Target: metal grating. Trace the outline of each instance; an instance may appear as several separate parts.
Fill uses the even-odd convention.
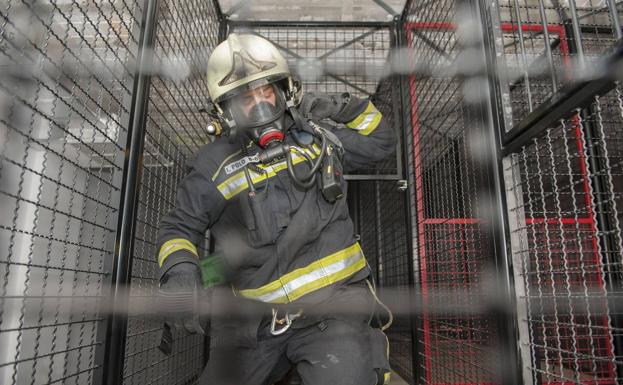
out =
[[[620,88],[594,101],[589,113],[578,113],[569,119],[562,120],[519,152],[506,159],[506,169],[511,221],[516,282],[518,286],[524,336],[524,360],[533,383],[558,383],[613,384],[618,383],[622,366],[620,344],[623,330],[620,325],[620,310],[611,302],[621,294],[621,212],[623,201],[623,155],[620,142],[623,107]]]
[[[405,204],[405,192],[398,190],[395,182],[385,182],[375,181],[375,186],[378,192],[379,222],[377,239],[380,245],[379,249],[378,286],[381,297],[385,297],[385,289],[389,289],[387,295],[398,295],[403,298],[409,298],[410,293],[409,289],[412,275],[412,265],[409,259]],[[414,373],[412,351],[412,327],[410,314],[403,312],[398,312],[391,328],[386,331],[391,344],[390,361],[393,370],[397,372],[402,378],[411,379]]]
[[[500,0],[499,5],[500,19],[501,23],[499,27],[503,44],[500,67],[501,76],[509,87],[510,93],[509,105],[512,110],[513,123],[517,123],[562,86],[572,81],[591,77],[595,68],[591,65],[613,47],[617,40],[616,26],[620,26],[620,15],[623,10],[623,3],[612,0],[560,1],[532,0]],[[618,10],[613,18],[613,7]]]
[[[208,99],[207,84],[204,73],[209,53],[219,42],[219,19],[214,3],[195,0],[160,1],[154,55],[154,66],[159,70],[158,75],[151,79],[142,173],[140,182],[141,190],[138,210],[131,280],[131,301],[143,301],[145,296],[155,296],[158,286],[158,269],[155,246],[159,221],[166,212],[173,208],[177,187],[186,172],[186,162],[191,160],[198,149],[210,140],[207,134],[208,116],[199,111]],[[204,338],[198,335],[175,335],[173,355],[166,356],[157,349],[161,335],[162,319],[132,317],[129,321],[126,342],[124,384],[145,384],[149,383],[178,384],[194,383],[202,371],[207,359],[205,355]],[[208,240],[200,249],[204,257],[207,253]]]
[[[349,92],[362,98],[373,97],[378,94],[383,94],[378,107],[386,117],[393,117],[394,97],[388,80],[380,81],[386,73],[386,64],[392,43],[392,30],[387,26],[349,27],[340,26],[338,22],[333,25],[317,25],[295,24],[271,26],[259,22],[249,25],[234,23],[232,32],[247,32],[254,33],[270,40],[279,48],[289,62],[290,68],[301,80],[303,85],[303,92],[317,92],[326,93]],[[401,173],[399,169],[399,157],[395,156],[385,164],[373,169],[361,170],[355,173],[358,177],[370,176],[366,179],[377,179],[383,175],[397,180]]]
[[[398,190],[396,182],[390,181],[362,181],[351,183],[350,199],[356,200],[354,206],[357,210],[356,225],[363,251],[373,272],[379,295],[388,304],[403,305],[390,298],[397,296],[401,298],[408,298],[412,274],[411,264],[409,260],[406,229],[405,192]],[[390,363],[393,370],[408,381],[413,378],[412,335],[412,327],[410,314],[402,309],[393,309],[395,318],[391,327],[386,331],[390,344]]]
[[[415,216],[417,262],[415,266],[422,306],[415,319],[418,331],[418,367],[414,369],[417,383],[438,384],[488,384],[500,382],[497,354],[501,354],[496,322],[488,306],[494,295],[490,287],[490,269],[493,258],[489,230],[483,223],[483,213],[479,212],[482,201],[480,194],[487,184],[479,153],[474,153],[473,129],[483,123],[468,114],[470,101],[466,100],[465,95],[470,86],[469,79],[458,75],[457,71],[436,70],[438,66],[450,68],[463,58],[457,34],[457,14],[458,2],[450,1],[427,2],[425,6],[415,1],[407,5],[405,30],[412,63],[430,71],[408,76],[408,117],[412,130],[408,157],[412,159],[411,176],[414,184],[413,209]]]
[[[103,316],[94,305],[102,295],[106,295],[109,256],[113,255],[129,101],[134,71],[132,65],[137,38],[136,29],[142,9],[136,2],[29,2],[5,1],[0,12],[0,309],[0,377],[3,384],[92,383],[100,374]]]
[[[620,208],[621,202],[620,105],[619,90],[604,96],[597,96],[594,103],[551,126],[504,160],[516,293],[518,300],[519,330],[524,382],[532,384],[547,383],[615,384],[621,378],[621,331],[618,311],[613,302],[620,292],[621,250]],[[508,86],[507,131],[532,119],[530,113],[566,84],[581,80],[590,80],[597,60],[611,50],[619,37],[621,4],[614,1],[594,1],[548,2],[540,0],[534,2],[500,1],[501,29],[504,45],[500,63],[502,84]]]

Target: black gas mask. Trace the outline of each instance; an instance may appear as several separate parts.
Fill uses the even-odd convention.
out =
[[[285,95],[282,89],[274,84],[267,84],[249,91],[243,92],[227,101],[226,108],[235,124],[236,134],[244,134],[262,148],[265,148],[273,144],[282,142],[285,136],[285,118],[284,114],[286,109]]]

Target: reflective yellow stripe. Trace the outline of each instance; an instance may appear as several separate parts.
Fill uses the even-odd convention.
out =
[[[189,240],[181,238],[176,238],[168,241],[163,244],[160,249],[158,257],[158,261],[160,268],[168,256],[177,251],[182,250],[186,250],[190,252],[196,256],[199,256],[195,245],[190,242]]]
[[[389,341],[387,336],[383,331],[382,333],[385,338],[386,344],[386,357],[389,362],[390,352],[390,348]],[[391,372],[387,371],[389,372],[384,373],[384,385],[386,385],[390,383],[391,376]]]
[[[391,375],[391,373],[390,372],[386,372],[385,374],[384,372],[384,385],[386,385],[390,383]]]
[[[225,199],[229,200],[248,188],[248,184],[245,176],[244,171],[240,171],[218,185],[217,188],[221,193]],[[252,169],[250,171],[252,183],[258,183],[274,176],[279,172],[286,169],[287,165],[286,161],[284,160],[275,164],[267,166],[261,165],[257,166],[266,172],[262,174],[256,174]],[[298,164],[306,160],[304,157],[297,154],[295,150],[291,150],[292,154],[292,161],[294,165]],[[313,159],[315,159],[320,151],[319,147],[314,144],[314,152],[307,149],[301,149]]]
[[[366,136],[373,132],[377,127],[382,119],[382,115],[370,101],[365,110],[356,118],[350,122],[346,124],[347,127],[358,131],[362,135]]]
[[[366,266],[366,261],[359,244],[355,243],[351,246],[314,262],[307,266],[293,271],[268,284],[256,289],[239,290],[239,294],[247,298],[269,303],[288,303],[319,289],[325,287],[349,277]]]

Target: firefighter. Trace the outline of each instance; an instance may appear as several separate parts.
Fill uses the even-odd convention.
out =
[[[178,190],[174,207],[161,221],[158,240],[161,293],[195,292],[202,284],[202,277],[214,275],[213,266],[219,265],[226,290],[212,296],[211,307],[222,309],[237,304],[235,316],[214,315],[210,328],[210,360],[200,379],[199,384],[232,385],[273,384],[294,367],[305,385],[337,384],[370,385],[387,383],[389,377],[388,344],[384,334],[371,321],[373,312],[380,308],[370,280],[370,269],[355,236],[345,197],[348,188],[342,174],[371,167],[391,154],[395,147],[395,132],[372,103],[347,93],[329,94],[307,93],[301,97],[301,88],[278,49],[267,40],[252,34],[230,34],[228,39],[215,48],[208,60],[207,80],[212,112],[218,119],[210,128],[217,138],[199,150]],[[202,270],[197,249],[207,228],[214,240],[213,254],[220,262]],[[185,301],[178,301],[180,318],[193,316]],[[177,323],[191,331],[201,330],[198,324],[187,319]],[[342,312],[338,309],[364,309]]]

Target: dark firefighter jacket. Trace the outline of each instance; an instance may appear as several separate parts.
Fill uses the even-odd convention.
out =
[[[249,169],[257,193],[251,197],[243,169],[235,166],[244,155],[241,146],[229,142],[227,138],[220,137],[201,148],[190,167],[190,171],[181,182],[177,194],[175,206],[160,222],[158,244],[158,261],[162,272],[179,262],[197,259],[197,245],[203,238],[208,227],[215,240],[215,254],[223,257],[225,265],[232,273],[230,283],[236,295],[258,301],[275,304],[296,303],[301,305],[318,303],[328,298],[342,285],[368,277],[369,269],[361,249],[354,236],[354,227],[349,215],[345,196],[332,204],[325,200],[318,185],[306,191],[299,189],[291,182],[284,159],[265,166],[259,165],[263,172],[259,174]],[[345,173],[372,166],[395,150],[395,133],[372,103],[366,100],[353,97],[335,120],[345,124],[345,128],[332,130],[341,141],[344,149],[342,165]],[[299,175],[309,170],[302,156],[293,153],[293,162]],[[251,156],[259,150],[253,145],[245,151]],[[346,194],[346,182],[342,180],[342,188]],[[309,156],[317,155],[310,151]]]

